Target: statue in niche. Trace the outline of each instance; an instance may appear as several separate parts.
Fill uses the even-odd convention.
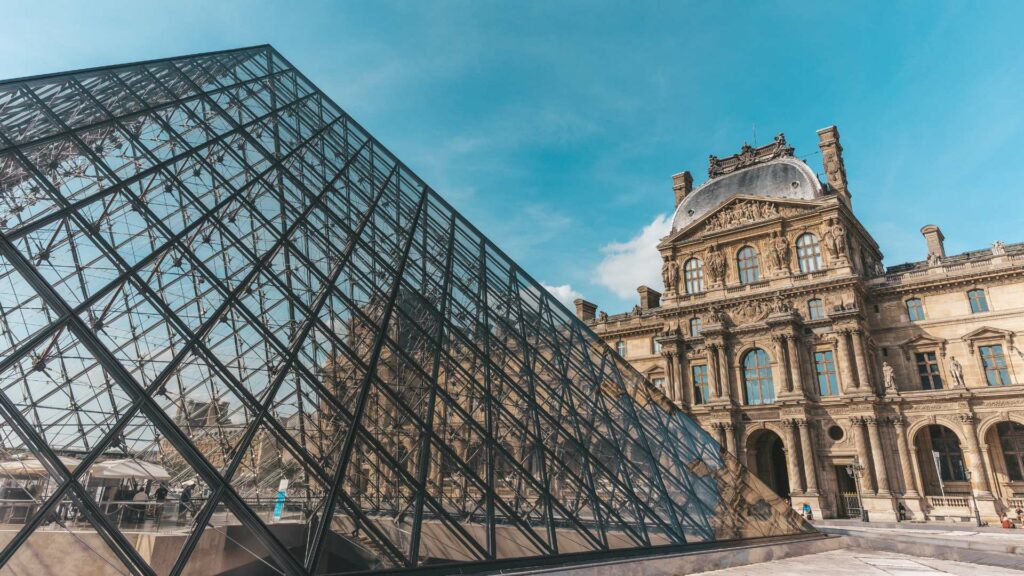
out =
[[[663,284],[666,291],[675,290],[678,282],[678,264],[667,256],[664,259],[662,270]]]
[[[830,229],[832,240],[834,244],[835,250],[839,258],[846,258],[847,250],[847,243],[846,230],[839,219],[833,219]]]
[[[726,269],[725,259],[716,246],[709,246],[706,251],[704,259],[705,267],[711,280],[716,283],[720,283],[724,280]]]
[[[960,362],[954,356],[950,356],[950,370],[953,380],[953,388],[966,388],[964,377],[963,368]]]
[[[776,270],[785,270],[788,266],[790,255],[790,250],[789,245],[785,237],[782,236],[775,230],[769,240],[770,253],[773,265]]]
[[[883,377],[884,387],[886,391],[891,391],[895,392],[897,390],[896,386],[895,371],[886,361],[883,361],[882,371]]]

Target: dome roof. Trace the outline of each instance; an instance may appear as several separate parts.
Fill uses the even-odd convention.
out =
[[[782,157],[710,179],[684,198],[675,211],[672,221],[672,231],[684,229],[706,215],[724,202],[739,195],[775,198],[808,200],[821,197],[824,193],[821,184],[812,170],[803,162],[791,157]]]

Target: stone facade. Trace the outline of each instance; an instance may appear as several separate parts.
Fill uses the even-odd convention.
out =
[[[772,144],[758,148],[746,146],[736,156],[710,159],[709,180],[695,190],[688,171],[673,177],[676,206],[672,232],[657,246],[663,259],[663,292],[640,286],[640,304],[628,313],[609,316],[587,301],[577,301],[577,314],[611,345],[778,492],[788,493],[795,508],[807,503],[826,517],[855,515],[863,505],[875,520],[895,520],[901,503],[913,519],[973,520],[974,506],[989,521],[1024,504],[1024,355],[1017,340],[1024,330],[1024,244],[1004,245],[947,257],[940,229],[932,224],[923,228],[925,260],[884,269],[881,250],[854,214],[837,128],[819,130],[825,182],[793,154],[781,133]]]

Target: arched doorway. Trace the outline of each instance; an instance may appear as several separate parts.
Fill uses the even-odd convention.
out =
[[[922,428],[915,434],[914,443],[920,470],[919,471],[925,496],[965,496],[970,493],[970,486],[967,480],[967,471],[963,451],[957,434],[950,428],[940,424],[932,424]]]
[[[762,429],[754,432],[750,435],[747,444],[747,453],[748,465],[758,478],[779,495],[785,497],[789,495],[790,490],[784,445],[782,439],[773,431],[766,429]]]
[[[1001,421],[991,426],[985,434],[984,441],[988,448],[994,478],[997,485],[996,490],[1002,498],[1004,506],[1011,510],[1024,506],[1024,424],[1012,421]]]

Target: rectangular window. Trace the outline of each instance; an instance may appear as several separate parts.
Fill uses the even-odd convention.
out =
[[[810,320],[821,320],[824,316],[822,300],[816,298],[808,301],[808,314]]]
[[[616,343],[616,350],[619,355],[624,358],[626,357],[626,345],[624,341],[620,341]]]
[[[702,320],[698,317],[694,317],[689,321],[690,335],[692,337],[696,337],[701,334],[702,326]]]
[[[665,379],[663,378],[656,378],[652,379],[652,384],[656,387],[664,391],[665,387]]]
[[[918,298],[913,298],[906,301],[907,312],[910,321],[920,321],[925,319],[922,300]]]
[[[693,365],[691,368],[691,381],[693,385],[694,393],[694,404],[704,404],[708,401],[709,395],[709,389],[707,365]]]
[[[652,342],[651,346],[652,354],[660,354],[662,350],[662,346],[661,342],[657,341],[658,340],[652,338],[651,342]]]
[[[820,394],[822,397],[839,395],[839,391],[833,354],[830,349],[829,351],[823,351],[815,352],[815,364]]]
[[[972,313],[988,312],[989,310],[986,297],[984,290],[976,289],[968,292],[968,296],[971,310]]]
[[[979,349],[987,382],[989,386],[1005,386],[1011,383],[1009,378],[1007,365],[1001,344],[991,346],[981,346]]]
[[[935,352],[924,352],[915,354],[917,368],[922,389],[929,390],[937,390],[942,389],[942,383]]]

